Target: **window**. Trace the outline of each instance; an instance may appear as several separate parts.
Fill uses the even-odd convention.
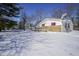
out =
[[[45,24],[42,24],[42,26],[45,26]]]
[[[55,26],[56,24],[57,23],[53,22],[52,21],[51,26]]]

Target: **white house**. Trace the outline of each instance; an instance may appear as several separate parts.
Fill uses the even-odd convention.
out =
[[[39,25],[35,26],[37,27],[39,31],[50,31],[57,32],[68,31],[72,31],[73,29],[73,24],[71,20],[67,19],[63,20],[63,17],[59,18],[61,19],[53,18],[46,18],[37,24]],[[65,13],[64,17],[66,15]]]

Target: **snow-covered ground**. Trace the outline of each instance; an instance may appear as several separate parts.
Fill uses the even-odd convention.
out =
[[[70,33],[62,32],[40,32],[26,31],[22,31],[18,32],[0,32],[0,55],[11,56],[11,55],[14,56],[18,55],[21,56],[79,56],[79,33],[78,31],[68,32]]]

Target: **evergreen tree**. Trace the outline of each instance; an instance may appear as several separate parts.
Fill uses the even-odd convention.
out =
[[[13,22],[13,23],[8,20],[10,19],[5,19],[4,16],[11,17],[18,17],[20,10],[20,6],[19,8],[18,4],[12,3],[0,3],[0,32],[2,29],[3,31],[5,27],[9,25],[14,23],[15,25],[15,22]],[[5,20],[5,21],[4,22],[4,20]],[[8,21],[10,22],[7,22]],[[7,24],[6,25],[6,23],[7,23]]]
[[[1,3],[0,6],[0,16],[7,16],[11,17],[15,16],[15,17],[19,14],[20,8],[19,6],[18,8],[18,4],[12,3]]]

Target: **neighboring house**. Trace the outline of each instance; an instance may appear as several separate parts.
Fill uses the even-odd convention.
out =
[[[67,19],[67,20],[58,19],[54,18],[45,18],[45,19],[38,23],[36,27],[38,31],[44,31],[48,32],[46,31],[59,32],[68,31],[72,31],[73,29],[73,25],[72,21]]]

